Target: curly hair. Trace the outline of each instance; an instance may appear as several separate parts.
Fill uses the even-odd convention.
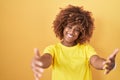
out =
[[[94,27],[94,20],[91,16],[91,12],[84,10],[83,7],[73,6],[74,5],[69,5],[64,9],[61,8],[61,10],[59,14],[55,16],[57,17],[56,18],[53,22],[53,26],[56,37],[59,37],[61,41],[62,38],[63,40],[63,32],[64,28],[68,25],[80,25],[82,26],[79,37],[78,38],[76,41],[79,43],[84,43],[88,41],[90,41],[90,39],[92,35]]]

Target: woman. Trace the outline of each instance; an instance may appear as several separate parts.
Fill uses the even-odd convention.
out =
[[[100,70],[104,70],[105,68],[105,74],[107,74],[114,68],[115,64],[115,57],[118,52],[118,49],[114,49],[116,50],[106,59],[99,57],[94,49],[89,43],[91,37],[93,32],[94,26],[93,19],[91,16],[91,12],[84,10],[83,7],[81,7],[69,5],[65,9],[61,9],[60,13],[56,16],[56,18],[53,23],[53,25],[54,31],[56,35],[60,40],[60,42],[50,46],[46,47],[43,53],[45,53],[41,56],[40,57],[39,53],[38,49],[35,48],[35,57],[33,58],[32,65],[32,69],[34,73],[36,80],[37,80],[41,77],[43,70],[43,69],[48,68],[51,64],[52,66],[52,80],[92,80],[92,78],[90,66],[91,65],[95,68]]]

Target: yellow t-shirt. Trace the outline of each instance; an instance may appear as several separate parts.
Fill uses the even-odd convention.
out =
[[[57,43],[57,44],[49,46],[45,48],[44,53],[48,53],[52,55],[53,59],[52,68],[52,80],[92,80],[92,76],[91,73],[89,60],[92,55],[96,55],[96,53],[94,49],[95,48],[93,48],[88,44],[78,44],[72,47],[67,47],[61,44],[62,43]]]

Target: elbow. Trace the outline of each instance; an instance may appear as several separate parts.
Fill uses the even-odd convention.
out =
[[[43,64],[42,68],[45,68],[43,69],[50,67],[52,63],[52,60],[49,59],[48,61],[47,58],[45,62],[43,62]]]
[[[43,69],[50,67],[52,63],[52,56],[51,55],[46,53],[46,54],[42,56],[40,62],[41,60],[42,64],[41,68],[45,68]]]
[[[93,67],[98,70],[103,70],[103,65],[104,67],[103,63],[105,60],[105,59],[98,57],[100,56],[95,55],[90,58],[90,62]]]

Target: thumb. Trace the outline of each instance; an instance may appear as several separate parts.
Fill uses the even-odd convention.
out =
[[[34,53],[36,58],[39,58],[40,56],[40,54],[38,48],[34,48]]]
[[[108,60],[114,60],[116,56],[119,51],[118,47],[117,49],[114,50],[112,54],[108,57]]]

